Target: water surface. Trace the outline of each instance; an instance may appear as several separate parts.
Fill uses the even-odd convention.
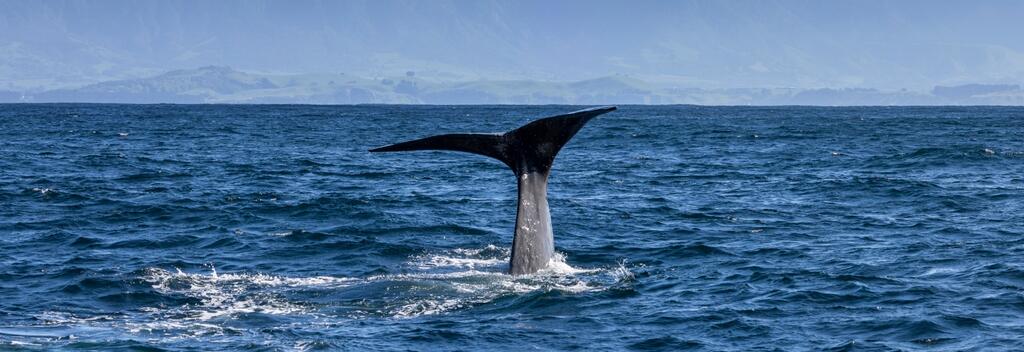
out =
[[[790,350],[1024,350],[1024,108],[961,107],[873,108],[626,106],[593,121],[558,155],[549,186],[556,248],[562,254],[551,270],[525,277],[505,276],[515,212],[515,176],[498,162],[474,155],[439,152],[370,155],[368,148],[438,133],[505,131],[538,117],[580,109],[568,106],[253,106],[1,105],[0,124],[0,349],[330,350],[692,350],[723,351]]]

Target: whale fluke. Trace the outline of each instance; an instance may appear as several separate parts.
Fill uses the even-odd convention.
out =
[[[444,150],[466,152],[487,156],[502,161],[515,173],[518,184],[518,201],[517,218],[509,272],[514,275],[533,273],[546,267],[554,252],[552,228],[546,196],[547,182],[552,164],[557,154],[568,141],[590,120],[602,114],[616,110],[613,106],[582,110],[562,115],[539,119],[504,134],[444,134],[395,144],[370,150],[372,152],[390,152],[428,150]]]
[[[500,134],[447,134],[434,136],[373,149],[369,152],[391,152],[406,151],[429,150],[445,150],[466,152],[488,156],[503,161],[505,155],[503,151],[504,136]]]

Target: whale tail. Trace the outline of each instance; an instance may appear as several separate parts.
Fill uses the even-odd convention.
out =
[[[472,153],[491,157],[501,161],[511,168],[516,175],[518,186],[518,203],[516,224],[512,247],[509,272],[514,275],[531,274],[547,266],[554,253],[553,234],[546,195],[548,178],[554,158],[566,143],[588,122],[596,116],[616,110],[616,107],[602,107],[577,111],[567,114],[540,119],[503,134],[447,134],[428,137],[369,150],[373,152],[388,152],[430,150],[446,150]]]
[[[609,106],[582,110],[562,115],[539,119],[504,134],[469,134],[463,133],[438,135],[372,149],[369,152],[389,152],[431,150],[444,150],[465,152],[487,156],[501,161],[511,168],[517,175],[533,172],[548,173],[556,155],[567,142],[590,120],[602,114],[616,110],[615,106]]]

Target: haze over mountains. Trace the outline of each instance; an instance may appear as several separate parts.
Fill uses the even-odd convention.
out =
[[[270,75],[241,72],[228,67],[211,66],[188,70],[177,70],[149,78],[109,81],[77,88],[59,89],[33,93],[0,93],[0,102],[97,102],[120,103],[279,103],[334,104],[383,103],[394,104],[561,104],[584,105],[607,104],[692,104],[715,105],[1024,105],[1024,92],[1019,84],[983,85],[974,84],[949,87],[940,86],[928,92],[891,91],[857,88],[835,89],[759,88],[707,89],[674,87],[655,84],[627,76],[610,76],[571,82],[512,80],[437,81],[418,78],[415,72],[410,71],[400,77],[372,79],[344,74],[286,74]]]
[[[1024,40],[1023,1],[958,2],[898,1],[821,2],[817,1],[648,1],[636,2],[550,1],[103,1],[0,2],[0,101],[371,103],[632,103],[888,105],[897,104],[1024,104]]]

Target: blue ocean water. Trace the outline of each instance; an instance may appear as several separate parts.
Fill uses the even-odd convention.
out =
[[[474,155],[440,152],[370,154],[368,148],[443,132],[502,132],[539,117],[576,110],[567,106],[343,106],[0,105],[0,349],[135,350],[664,350],[727,351],[823,350],[846,351],[925,350],[1007,351],[1024,347],[1024,107],[765,107],[627,106],[591,121],[557,157],[549,187],[558,260],[550,270],[524,278],[505,275],[515,211],[515,176],[498,162]]]

